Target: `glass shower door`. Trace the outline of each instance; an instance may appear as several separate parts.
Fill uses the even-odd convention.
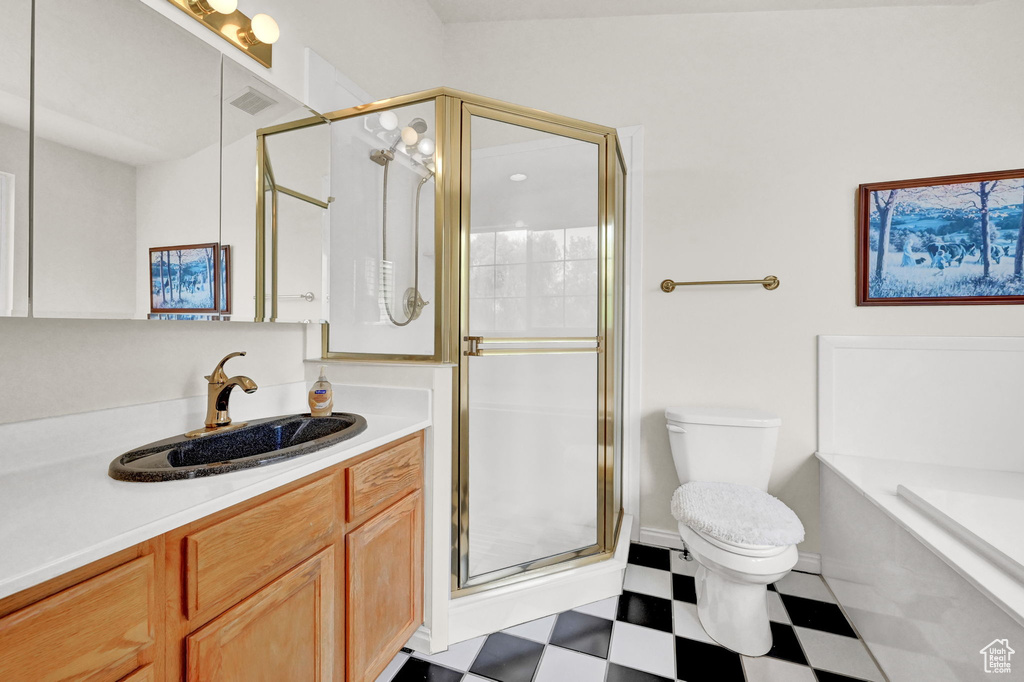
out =
[[[601,293],[605,275],[601,168],[606,160],[603,136],[465,103],[462,116],[463,248],[462,357],[460,363],[460,486],[458,587],[467,588],[604,550],[605,483],[600,466],[605,448],[603,390],[606,378],[603,337],[607,304]]]

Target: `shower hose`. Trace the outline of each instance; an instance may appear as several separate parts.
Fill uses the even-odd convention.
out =
[[[400,327],[408,325],[411,321],[417,317],[416,310],[419,298],[418,279],[419,243],[419,215],[420,197],[422,186],[433,176],[432,172],[418,182],[415,194],[414,215],[414,288],[415,296],[412,310],[404,321],[396,320],[391,310],[388,292],[385,290],[384,301],[385,309],[389,319],[393,324]],[[382,238],[383,244],[383,261],[388,262],[387,231],[387,214],[388,182],[389,168],[391,160],[385,157],[383,180]]]

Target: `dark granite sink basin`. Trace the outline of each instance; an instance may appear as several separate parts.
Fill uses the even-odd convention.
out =
[[[287,415],[251,421],[245,426],[233,430],[192,439],[179,436],[155,442],[127,452],[111,462],[107,473],[116,480],[150,482],[202,477],[275,463],[317,451],[362,433],[367,425],[363,416],[347,413],[335,413],[328,417],[313,417],[308,414]]]

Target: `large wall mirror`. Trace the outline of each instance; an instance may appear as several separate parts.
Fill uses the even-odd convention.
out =
[[[28,311],[29,195],[30,114],[31,40],[31,0],[0,0],[0,81],[0,316],[26,316]]]
[[[327,279],[325,242],[329,232],[330,186],[330,131],[327,123],[268,136],[263,145],[265,177],[258,183],[260,133],[286,122],[316,117],[315,113],[254,75],[251,71],[227,59],[224,66],[223,151],[221,240],[233,259],[234,290],[245,294],[231,297],[232,319],[302,322],[326,322],[325,283]],[[254,231],[259,226],[266,258],[261,259],[262,268],[257,273]],[[264,306],[258,311],[256,307],[256,282],[262,283]],[[264,220],[257,220],[258,192],[263,191]]]
[[[277,122],[312,115],[302,104],[223,55],[220,51],[137,0],[41,0],[36,3],[33,294],[34,317],[254,321],[256,281],[257,130]],[[8,30],[14,31],[6,7],[31,4],[25,0],[0,0],[6,22],[0,29],[0,55],[6,58]],[[313,308],[288,311],[279,321],[319,321],[321,315]],[[5,68],[0,75],[5,98],[17,99],[18,79]],[[6,99],[0,101],[0,140],[18,125],[8,122]],[[299,282],[286,293],[303,294],[311,289]],[[307,165],[326,175],[329,168],[313,159]],[[0,193],[3,187],[4,157],[0,156]],[[27,20],[21,35],[28,46]]]

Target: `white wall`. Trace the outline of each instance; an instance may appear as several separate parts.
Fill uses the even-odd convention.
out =
[[[184,158],[164,161],[141,166],[136,169],[136,215],[131,216],[137,221],[131,226],[136,239],[134,254],[136,285],[134,319],[146,319],[151,309],[151,261],[149,248],[220,242],[219,214],[220,210],[219,172],[220,164],[220,143],[206,147]]]
[[[37,137],[34,147],[34,195],[37,199],[34,209],[33,314],[42,317],[130,318],[134,314],[136,291],[136,170],[133,166]]]
[[[665,406],[680,403],[757,406],[777,411],[784,421],[770,490],[794,508],[809,530],[803,551],[819,547],[815,417],[815,334],[950,334],[1003,335],[1024,333],[1024,310],[1016,306],[859,308],[854,305],[854,197],[858,183],[1019,167],[1024,130],[1019,124],[1024,92],[1016,86],[1024,59],[1024,5],[1008,0],[968,7],[916,7],[453,24],[445,28],[445,79],[446,85],[612,126],[645,125],[643,423],[641,526],[675,532],[668,503],[676,481],[662,415]],[[657,287],[662,278],[703,280],[761,277],[779,275],[783,286],[773,293],[752,287],[705,288],[664,294]]]
[[[0,319],[0,423],[202,394],[205,390],[203,376],[224,353],[247,349],[249,357],[233,360],[235,371],[246,373],[263,386],[301,380],[305,332],[303,326],[139,321],[77,321]],[[239,7],[249,15],[265,11],[279,20],[283,37],[275,48],[275,67],[268,72],[164,0],[140,0],[293,95],[301,98],[304,90],[305,47],[312,47],[376,97],[432,87],[440,82],[441,33],[439,20],[421,0],[389,0],[385,2],[288,2],[284,0],[242,0]],[[41,387],[60,386],[61,399],[53,401]]]

